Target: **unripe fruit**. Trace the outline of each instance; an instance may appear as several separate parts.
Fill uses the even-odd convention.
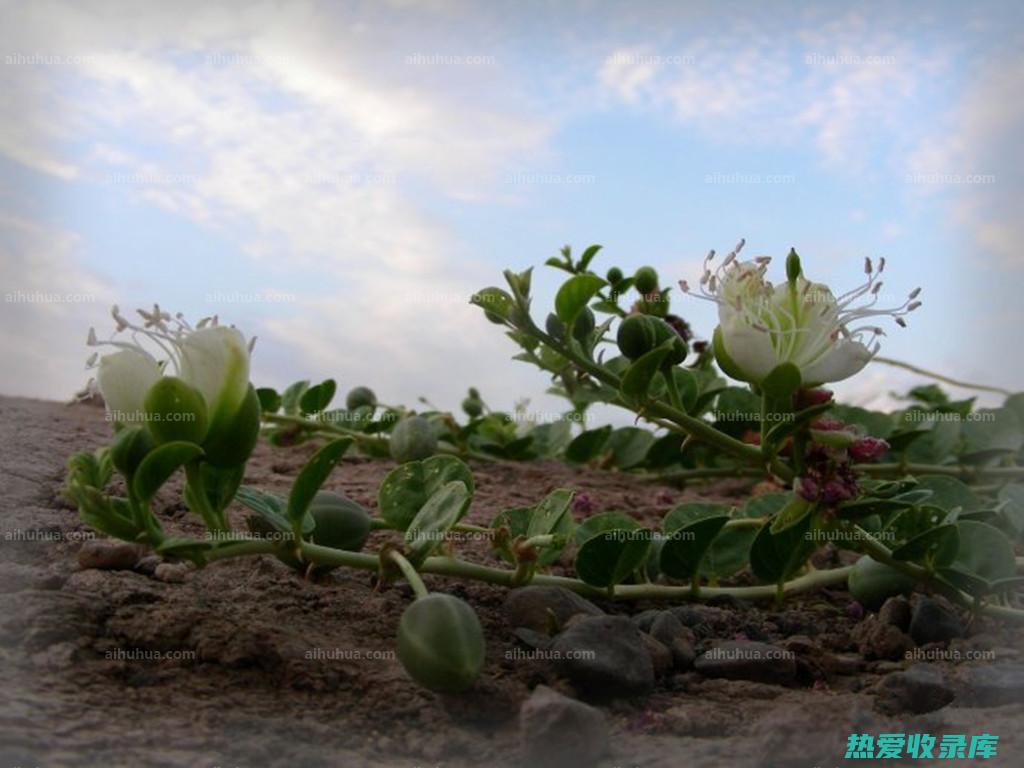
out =
[[[659,346],[667,341],[671,341],[673,346],[663,362],[663,367],[669,367],[683,363],[688,353],[688,347],[679,334],[670,325],[660,318],[650,318],[655,334],[655,346]]]
[[[315,523],[312,539],[316,544],[348,551],[360,551],[371,533],[371,519],[365,508],[342,494],[334,492],[320,490],[314,497],[309,509]]]
[[[348,392],[346,396],[346,407],[349,411],[353,411],[360,407],[365,406],[373,408],[377,406],[377,399],[375,393],[367,387],[363,386],[357,386]]]
[[[565,328],[565,324],[553,313],[549,313],[546,318],[545,325],[546,332],[553,338],[559,341],[564,340]]]
[[[620,283],[624,278],[622,271],[617,267],[612,267],[607,271],[606,278],[607,282],[614,287]]]
[[[916,583],[913,578],[883,563],[878,562],[866,554],[858,560],[848,578],[848,588],[852,596],[868,609],[873,610],[880,608],[887,598],[911,591]]]
[[[657,272],[651,266],[643,266],[636,271],[634,278],[634,285],[638,292],[645,296],[659,290],[659,281]]]
[[[620,352],[630,360],[635,360],[652,349],[656,344],[656,329],[653,324],[653,319],[644,315],[630,315],[622,320],[617,330],[617,342]]]
[[[148,429],[156,444],[161,444],[173,441],[185,441],[199,444],[203,441],[208,429],[207,405],[201,393],[181,379],[173,376],[165,376],[155,383],[146,394],[144,405]]]
[[[477,418],[483,413],[483,403],[479,398],[467,397],[462,401],[461,406],[464,412],[471,418]]]
[[[400,463],[424,459],[434,454],[437,448],[437,437],[431,424],[422,416],[410,416],[405,418],[396,425],[391,434],[390,441],[390,452],[393,458]]]
[[[396,651],[399,659],[408,674],[419,684],[435,692],[454,693],[464,691],[474,684],[482,669],[485,653],[485,643],[482,627],[473,609],[464,601],[448,594],[434,593],[417,600],[404,611],[399,627]]]

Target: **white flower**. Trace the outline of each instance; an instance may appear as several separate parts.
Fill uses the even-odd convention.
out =
[[[151,312],[137,310],[144,322],[141,326],[128,321],[115,306],[111,312],[117,326],[113,337],[107,341],[98,340],[94,330],[90,329],[88,341],[89,346],[114,346],[120,351],[98,358],[98,387],[111,411],[141,411],[147,392],[164,373],[176,375],[203,395],[211,422],[228,419],[237,412],[247,394],[249,385],[250,354],[255,338],[247,344],[239,330],[218,325],[216,317],[203,319],[194,330],[179,314],[173,319],[156,304]],[[130,332],[131,341],[114,338],[123,332]],[[90,368],[97,364],[95,353],[89,361]],[[160,363],[150,349],[163,359]]]
[[[792,250],[787,260],[787,280],[774,286],[764,278],[771,258],[760,257],[752,261],[738,261],[738,255],[744,244],[742,240],[718,268],[712,271],[713,250],[706,258],[698,296],[718,304],[719,325],[715,333],[715,350],[721,367],[732,377],[758,384],[781,363],[792,363],[799,369],[804,387],[846,379],[861,370],[881,348],[877,340],[885,331],[874,324],[859,324],[862,320],[888,315],[905,328],[904,316],[918,307],[918,287],[900,307],[881,309],[875,307],[882,284],[878,279],[886,266],[883,258],[876,272],[869,258],[865,262],[866,283],[836,298],[828,287],[804,279],[797,254]],[[682,291],[691,292],[688,283],[680,280]]]
[[[104,399],[107,409],[114,421],[122,422],[139,417],[134,415],[142,412],[145,395],[162,374],[159,364],[150,354],[140,349],[124,349],[100,358],[97,375],[98,385]]]

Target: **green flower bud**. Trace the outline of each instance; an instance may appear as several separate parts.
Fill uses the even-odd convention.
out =
[[[113,465],[126,479],[131,477],[145,456],[156,446],[149,432],[145,427],[137,425],[121,429],[115,435],[110,450],[110,455]]]
[[[795,285],[797,281],[802,275],[802,269],[800,259],[795,250],[791,248],[786,260],[786,267],[787,281],[791,284]]]
[[[172,376],[165,376],[155,383],[150,389],[145,398],[145,410],[148,429],[157,445],[173,441],[183,441],[201,444],[206,436],[208,427],[207,406],[202,394],[180,378]]]
[[[214,466],[222,468],[234,467],[246,461],[253,451],[258,440],[261,421],[261,409],[259,400],[254,388],[249,384],[248,392],[239,409],[231,420],[223,425],[222,429],[215,431],[211,429],[206,441],[203,445],[206,460]]]
[[[620,352],[631,361],[637,359],[656,346],[656,330],[653,319],[645,315],[630,315],[622,320],[617,330],[617,342]]]
[[[553,313],[549,313],[546,318],[545,325],[546,330],[549,335],[556,340],[561,341],[564,339],[565,331],[565,324]]]
[[[366,509],[343,494],[320,490],[314,497],[309,509],[315,523],[312,539],[314,543],[332,548],[355,552],[362,549],[371,532],[371,519]]]
[[[346,408],[351,411],[363,406],[375,408],[377,404],[377,399],[375,393],[367,387],[363,386],[358,386],[349,391],[346,396]]]
[[[461,403],[462,410],[471,418],[477,418],[483,413],[483,403],[479,398],[467,397]]]
[[[594,330],[596,322],[594,314],[589,307],[584,307],[574,322],[573,327],[573,335],[579,342],[584,342]]]
[[[688,348],[685,342],[675,329],[663,320],[659,318],[650,318],[650,322],[654,330],[655,338],[655,346],[659,346],[667,342],[671,342],[671,349],[663,362],[663,367],[667,368],[683,363],[688,353]]]
[[[403,419],[396,425],[391,434],[390,441],[390,451],[392,458],[401,463],[428,458],[436,452],[438,443],[436,434],[430,423],[423,416],[411,416]]]
[[[887,598],[911,591],[916,583],[913,578],[885,564],[879,562],[866,555],[858,560],[848,579],[848,589],[855,599],[870,610],[877,610]]]
[[[659,289],[659,280],[658,275],[655,269],[649,266],[643,266],[637,270],[634,276],[634,285],[638,292],[643,295],[651,294]]]
[[[606,280],[613,288],[624,280],[624,276],[621,270],[617,267],[611,267],[606,274]]]
[[[397,656],[408,674],[419,684],[436,692],[455,693],[463,691],[473,685],[482,670],[485,654],[485,643],[482,627],[473,609],[463,600],[447,594],[435,593],[417,600],[404,611],[400,624],[397,641]]]

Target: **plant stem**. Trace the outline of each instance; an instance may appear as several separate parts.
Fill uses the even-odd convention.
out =
[[[398,566],[406,580],[412,588],[418,599],[428,596],[429,592],[415,568],[401,553],[396,550],[390,550],[388,553],[389,558]]]
[[[956,387],[996,393],[1009,396],[1015,394],[1010,390],[995,386],[973,383],[955,379],[950,377],[918,367],[908,363],[891,358],[879,356],[875,356],[872,361],[904,369],[914,373],[928,377]]]
[[[970,480],[978,478],[1005,478],[1009,479],[1024,478],[1024,467],[992,467],[957,465],[937,465],[910,463],[888,463],[884,464],[862,464],[854,465],[853,470],[872,476],[902,476],[908,474],[936,474],[954,477],[964,480]]]

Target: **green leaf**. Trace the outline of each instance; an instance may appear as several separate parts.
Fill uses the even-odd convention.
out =
[[[505,321],[512,322],[514,317],[515,303],[513,297],[501,288],[491,286],[483,289],[474,294],[470,299],[470,303],[483,308],[488,314]]]
[[[567,327],[571,327],[576,318],[587,304],[606,283],[603,279],[591,274],[578,274],[566,281],[560,288],[555,297],[555,308],[557,316]]]
[[[918,477],[920,489],[930,489],[933,493],[930,503],[948,511],[959,509],[966,511],[974,511],[982,506],[981,500],[969,486],[956,478],[940,475],[923,475]]]
[[[592,260],[602,248],[602,245],[594,244],[587,248],[582,254],[579,261],[579,272],[588,269],[589,265]]]
[[[915,536],[902,545],[894,549],[892,553],[893,558],[897,560],[914,562],[932,570],[950,565],[956,556],[958,549],[958,529],[956,525],[946,524],[925,531]]]
[[[730,508],[724,504],[696,502],[687,502],[675,506],[665,516],[662,523],[662,528],[665,533],[669,534],[690,524],[707,518],[724,516],[729,518]]]
[[[659,563],[661,572],[670,578],[681,579],[692,579],[698,573],[705,555],[718,535],[729,519],[728,515],[705,516],[667,532],[661,551]]]
[[[800,388],[802,381],[800,369],[794,364],[790,362],[784,362],[775,367],[761,382],[761,387],[764,392],[774,399],[783,399],[791,397]]]
[[[281,408],[283,400],[282,397],[274,388],[256,388],[256,393],[259,400],[262,412],[270,414],[277,413]]]
[[[959,546],[951,567],[973,574],[989,583],[1016,577],[1016,563],[1012,542],[997,528],[980,522],[960,521],[956,525],[959,538]]]
[[[586,463],[600,454],[603,450],[612,432],[612,427],[609,425],[592,430],[584,431],[570,442],[565,451],[565,456],[568,461],[576,463]]]
[[[463,462],[454,456],[436,455],[421,461],[412,461],[398,466],[385,477],[378,489],[378,504],[382,518],[398,530],[405,530],[425,503],[440,488],[451,481],[461,481],[471,493],[475,490],[472,472]]]
[[[555,489],[533,508],[525,536],[530,537],[554,533],[567,517],[571,522],[570,506],[575,493],[572,489]]]
[[[235,496],[235,500],[255,513],[276,531],[284,533],[292,532],[292,527],[286,515],[286,501],[278,496],[251,486],[240,486]],[[302,535],[309,535],[314,531],[315,523],[311,515],[304,515]]]
[[[303,525],[309,507],[314,497],[352,443],[352,438],[342,438],[328,443],[317,451],[300,471],[292,486],[287,503],[287,516],[292,526]]]
[[[285,414],[290,415],[296,415],[299,413],[300,401],[303,394],[309,386],[309,381],[305,380],[296,382],[286,388],[282,396],[282,407]]]
[[[643,462],[655,440],[654,435],[648,430],[636,427],[623,427],[614,430],[610,436],[607,447],[611,452],[611,464],[621,469],[629,469],[637,466]]]
[[[454,480],[439,487],[427,500],[406,528],[405,541],[409,548],[408,558],[417,568],[445,539],[447,534],[466,512],[473,496],[463,481]]]
[[[777,535],[803,521],[815,508],[815,503],[807,501],[800,497],[794,495],[787,505],[773,518],[770,530],[773,535]]]
[[[663,362],[671,350],[671,344],[666,343],[648,351],[631,364],[621,379],[620,392],[623,398],[627,403],[638,404],[646,398],[654,378],[660,371]]]
[[[1024,535],[1024,485],[1018,484],[1004,486],[1000,491],[998,497],[1002,505],[1000,509],[1000,515],[1013,530],[1018,538]]]
[[[581,546],[590,538],[606,531],[613,530],[634,530],[640,527],[639,523],[633,518],[623,513],[615,511],[609,511],[592,516],[584,520],[576,527],[573,537],[577,547]]]
[[[751,546],[758,532],[756,527],[736,527],[732,528],[723,528],[715,538],[702,559],[699,575],[708,578],[720,579],[733,575],[749,563]]]
[[[808,515],[802,521],[778,534],[773,534],[769,525],[764,525],[758,532],[750,549],[750,561],[753,572],[762,581],[770,583],[780,583],[787,580],[803,567],[810,556],[818,547],[818,543],[811,534],[815,527],[815,515]]]
[[[336,392],[336,382],[332,379],[328,379],[306,390],[302,395],[300,399],[300,408],[303,414],[314,414],[324,411],[330,403]]]
[[[134,474],[132,485],[135,496],[144,502],[149,502],[161,487],[179,468],[201,456],[203,452],[201,447],[193,443],[181,441],[173,441],[160,446],[148,453],[138,466]]]
[[[995,409],[980,409],[961,424],[961,433],[964,440],[960,459],[970,462],[983,462],[999,456],[1015,453],[1024,445],[1024,433],[1015,411],[1006,407]]]
[[[650,533],[634,529],[615,529],[601,532],[589,538],[579,549],[576,556],[574,566],[577,576],[587,584],[600,588],[607,588],[622,582],[643,565],[651,545]]]

